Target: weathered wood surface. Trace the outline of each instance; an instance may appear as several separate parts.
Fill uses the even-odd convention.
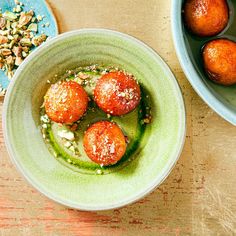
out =
[[[170,10],[171,0],[119,0],[50,0],[49,2],[58,20],[61,32],[86,27],[99,27],[113,29],[130,34],[142,40],[156,50],[169,65],[179,81],[185,99],[187,112],[187,131],[185,147],[178,163],[166,181],[150,195],[138,202],[122,209],[102,212],[84,212],[68,209],[51,201],[32,188],[22,177],[11,163],[5,147],[3,139],[2,128],[0,128],[0,235],[8,236],[67,235],[169,235],[231,235],[236,234],[236,194],[235,190],[236,184],[235,177],[236,161],[236,128],[226,122],[210,109],[195,93],[186,79],[181,69],[176,56],[171,37],[170,18]],[[2,101],[0,107],[0,118],[2,110]]]

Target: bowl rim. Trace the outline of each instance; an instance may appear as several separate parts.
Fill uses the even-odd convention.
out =
[[[14,164],[18,170],[31,185],[41,193],[50,199],[64,206],[79,210],[88,211],[99,211],[116,209],[133,203],[139,200],[147,195],[160,185],[168,176],[176,164],[182,152],[184,146],[186,134],[186,113],[185,106],[183,98],[180,87],[174,75],[168,66],[160,56],[151,48],[143,42],[136,38],[127,34],[112,30],[108,29],[98,28],[85,28],[83,29],[70,31],[59,35],[51,39],[39,47],[27,57],[17,70],[8,88],[4,101],[2,118],[3,134],[7,150],[11,160]],[[144,189],[141,193],[137,194],[132,198],[127,199],[117,204],[113,204],[101,207],[85,207],[78,204],[74,204],[69,201],[65,201],[54,195],[50,192],[44,189],[35,182],[27,172],[25,172],[19,161],[14,156],[13,152],[12,145],[9,141],[7,129],[7,114],[8,106],[10,98],[15,82],[23,69],[31,59],[39,54],[45,48],[53,44],[57,41],[72,36],[85,33],[108,33],[121,38],[125,40],[129,40],[146,50],[147,52],[152,54],[160,62],[162,67],[172,81],[178,94],[178,100],[181,106],[180,119],[181,121],[179,135],[180,144],[178,148],[176,153],[171,160],[170,159],[164,168],[163,167],[162,175],[158,178],[151,182],[151,184]]]
[[[55,27],[56,31],[56,36],[60,34],[59,26],[57,18],[51,6],[47,0],[43,0],[45,4],[47,7],[47,8],[51,15],[54,22]]]
[[[191,61],[186,45],[184,41],[184,36],[182,24],[181,10],[182,5],[182,1],[172,1],[171,12],[171,23],[172,35],[176,53],[183,71],[191,85],[196,92],[210,108],[227,121],[235,126],[236,126],[236,116],[232,110],[228,108],[210,92],[210,91],[199,76]]]

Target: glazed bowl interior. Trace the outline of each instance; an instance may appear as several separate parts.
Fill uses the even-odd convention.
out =
[[[197,37],[188,32],[184,25],[182,14],[182,7],[184,0],[182,1],[172,1],[172,27],[173,37],[177,54],[182,67],[189,81],[195,90],[208,105],[220,115],[225,119],[234,125],[236,125],[236,85],[228,87],[217,84],[209,80],[203,68],[202,58],[201,54],[203,46],[209,41],[213,39],[220,38],[227,38],[236,41],[236,18],[235,16],[236,2],[232,0],[228,0],[229,9],[230,17],[228,25],[223,32],[213,37],[203,38]]]
[[[12,160],[30,183],[48,197],[60,203],[73,208],[84,210],[100,210],[116,208],[135,201],[151,191],[164,180],[178,159],[182,148],[185,136],[185,112],[181,93],[176,81],[169,69],[155,52],[139,41],[129,36],[113,31],[98,29],[87,29],[66,33],[51,40],[31,54],[17,71],[7,93],[4,105],[4,133],[6,144]],[[138,156],[121,170],[105,175],[89,175],[76,172],[58,162],[49,151],[43,140],[39,127],[39,112],[45,92],[49,86],[47,80],[54,78],[55,74],[60,75],[69,69],[92,64],[112,64],[120,67],[132,73],[148,91],[152,99],[152,109],[153,121],[146,129],[140,144]]]

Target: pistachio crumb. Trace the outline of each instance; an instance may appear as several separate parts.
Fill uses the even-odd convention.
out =
[[[45,124],[42,124],[42,128],[47,129],[47,124],[43,123]]]
[[[18,0],[14,0],[15,2],[15,6],[12,10],[8,10],[0,14],[0,69],[4,71],[10,80],[13,77],[14,73],[17,68],[30,53],[33,48],[37,47],[47,40],[47,35],[43,34],[35,36],[38,30],[38,22],[44,18],[38,14],[37,18],[33,10],[27,11],[23,9],[24,4]]]
[[[59,137],[64,138],[67,140],[72,141],[75,139],[74,133],[68,130],[66,130],[62,129],[64,130],[59,130],[57,133]]]
[[[55,152],[52,154],[56,157],[58,157],[58,154]]]
[[[4,88],[0,85],[0,97],[4,96],[6,92],[6,89]]]
[[[37,17],[36,17],[38,21],[42,21],[42,19],[43,19],[41,15],[37,15]]]
[[[17,5],[15,9],[16,12],[18,13],[22,11],[21,6]]]
[[[101,169],[97,169],[96,172],[99,176],[100,175],[103,173]]]
[[[32,23],[28,26],[28,30],[32,31],[37,32],[38,28],[37,24],[36,23]]]

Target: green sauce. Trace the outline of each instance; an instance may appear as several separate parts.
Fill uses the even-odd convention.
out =
[[[140,151],[139,146],[145,131],[147,125],[144,121],[150,114],[150,102],[149,97],[144,88],[140,84],[141,92],[141,100],[139,106],[132,112],[126,115],[118,117],[109,116],[99,109],[96,104],[92,101],[89,104],[89,109],[83,119],[79,121],[77,130],[74,132],[77,154],[68,150],[62,142],[62,139],[58,135],[58,130],[67,129],[65,125],[61,126],[53,122],[49,122],[43,132],[45,139],[50,151],[53,153],[57,160],[67,167],[71,168],[75,171],[87,174],[107,174],[118,170],[122,168],[135,158]],[[100,120],[108,120],[113,121],[121,127],[124,133],[128,137],[129,141],[126,152],[120,161],[114,165],[110,166],[101,166],[93,162],[88,158],[83,149],[83,134],[89,125]],[[92,96],[91,84],[96,84],[96,80],[101,76],[102,71],[104,71],[104,67],[97,67],[95,71],[90,71],[87,66],[86,68],[80,68],[73,72],[74,73],[82,72],[89,76],[89,84],[84,85],[85,90]],[[60,79],[68,79],[77,81],[76,76],[67,74]],[[45,114],[44,108],[43,110],[42,108],[41,115]]]

